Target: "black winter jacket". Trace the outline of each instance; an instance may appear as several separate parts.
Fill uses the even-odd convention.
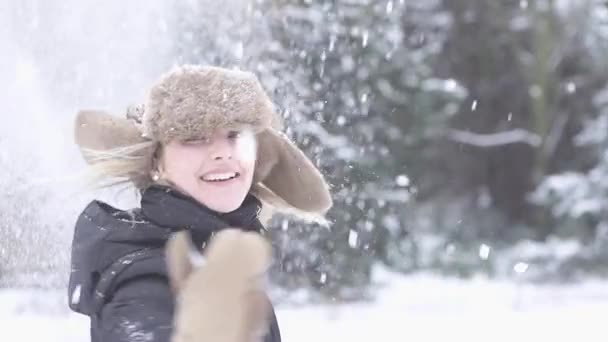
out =
[[[261,202],[249,194],[241,207],[232,213],[220,214],[201,205],[193,199],[169,188],[155,185],[142,192],[141,207],[124,212],[98,200],[91,202],[80,215],[76,224],[72,247],[71,261],[72,267],[69,282],[68,300],[71,310],[90,316],[91,322],[91,342],[169,342],[173,324],[174,300],[169,285],[164,256],[164,246],[171,234],[179,230],[188,230],[196,246],[202,246],[215,231],[228,227],[239,227],[245,230],[263,231],[263,225],[256,219]],[[276,317],[273,309],[269,330],[264,342],[281,342],[281,337]]]

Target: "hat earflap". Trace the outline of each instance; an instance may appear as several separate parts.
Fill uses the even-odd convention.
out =
[[[301,150],[294,144],[283,133],[271,129],[258,133],[258,159],[254,176],[254,182],[259,184],[255,189],[262,199],[280,211],[287,212],[315,221],[320,221],[316,218],[322,218],[332,205],[332,201],[329,191],[329,187],[320,172]]]

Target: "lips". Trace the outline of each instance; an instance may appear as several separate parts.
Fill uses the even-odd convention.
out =
[[[237,172],[211,172],[206,174],[201,177],[200,176],[201,180],[208,182],[217,182],[215,183],[228,181],[239,177],[241,175]]]

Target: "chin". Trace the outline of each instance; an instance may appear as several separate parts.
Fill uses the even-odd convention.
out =
[[[203,205],[212,210],[221,213],[228,213],[237,210],[243,203],[248,193],[249,188],[237,183],[228,186],[224,188],[202,182],[200,182],[195,185],[184,187],[191,189],[190,195]]]
[[[200,202],[209,208],[215,211],[222,213],[228,213],[236,210],[242,205],[245,196],[240,200],[236,199],[231,201],[206,201],[202,199],[199,199]]]
[[[236,205],[219,205],[214,207],[216,208],[211,208],[214,210],[221,213],[228,213],[237,210],[240,206],[240,204]]]

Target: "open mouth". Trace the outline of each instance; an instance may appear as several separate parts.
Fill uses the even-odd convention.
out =
[[[237,172],[230,172],[226,173],[222,173],[206,175],[199,178],[206,182],[218,183],[225,182],[238,178],[241,175]]]

